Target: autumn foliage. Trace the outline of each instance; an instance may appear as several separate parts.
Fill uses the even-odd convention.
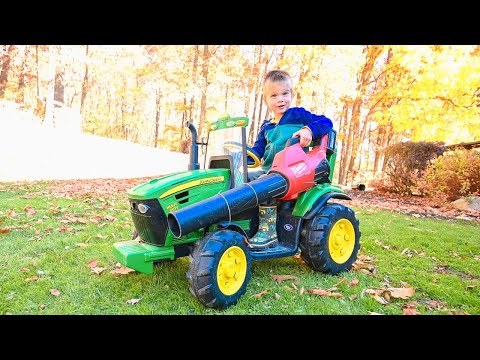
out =
[[[388,179],[391,191],[396,193],[412,195],[414,193],[418,192],[418,180],[421,179],[430,162],[442,154],[445,150],[443,143],[435,142],[414,142],[408,141],[395,144],[387,148],[386,153],[386,168],[385,172]]]
[[[324,114],[332,119],[338,132],[338,156],[334,179],[340,185],[348,185],[358,173],[380,173],[384,167],[385,148],[393,144],[404,141],[444,141],[449,144],[478,140],[480,135],[478,120],[480,100],[480,45],[380,45],[169,45],[0,45],[0,101],[10,101],[36,116],[41,123],[58,127],[69,127],[96,135],[120,139],[173,151],[182,151],[189,135],[185,128],[186,120],[195,124],[201,140],[205,135],[206,123],[225,111],[233,116],[247,116],[250,120],[247,137],[251,145],[262,122],[271,116],[262,99],[262,79],[267,71],[277,68],[289,71],[294,81],[294,106],[304,107],[314,113]],[[63,107],[74,110],[80,116],[56,116],[62,113]],[[402,191],[410,191],[408,185],[395,184]]]
[[[428,195],[436,199],[446,201],[453,201],[463,196],[474,194],[480,195],[480,152],[473,150],[462,150],[458,149],[450,153],[446,153],[439,157],[429,165],[425,172],[424,177],[420,182],[420,189]]]

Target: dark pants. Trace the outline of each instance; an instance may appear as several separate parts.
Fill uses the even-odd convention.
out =
[[[258,179],[260,176],[265,175],[265,172],[262,170],[257,170],[253,171],[249,171],[247,176],[248,180],[248,182]]]
[[[254,171],[249,171],[248,174],[247,179],[248,177],[248,182],[259,179],[262,176],[267,174],[262,170],[256,170]],[[273,206],[272,205],[277,205],[276,199],[271,199],[259,205]]]

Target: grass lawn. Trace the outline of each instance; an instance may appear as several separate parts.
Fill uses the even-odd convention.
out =
[[[370,208],[354,208],[359,219],[362,233],[359,257],[353,270],[336,276],[314,272],[297,256],[287,258],[253,262],[252,277],[246,292],[236,305],[222,311],[207,309],[189,293],[186,275],[189,266],[187,257],[156,265],[153,276],[136,272],[120,273],[111,247],[114,242],[130,239],[133,228],[125,192],[104,196],[94,192],[77,196],[55,196],[48,189],[48,182],[33,183],[0,183],[0,314],[30,315],[43,314],[71,315],[75,314],[106,315],[136,314],[185,315],[223,314],[230,315],[355,315],[381,314],[390,315],[412,314],[423,315],[480,314],[480,223],[440,220],[416,217]]]

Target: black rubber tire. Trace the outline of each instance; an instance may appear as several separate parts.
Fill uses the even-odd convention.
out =
[[[361,233],[359,227],[359,222],[353,210],[339,203],[328,203],[311,219],[305,221],[300,243],[301,256],[308,266],[317,271],[330,274],[337,274],[344,271],[350,270],[357,257],[358,252],[360,248],[360,241]],[[340,223],[346,224],[349,229],[354,232],[354,244],[349,243],[347,251],[351,252],[348,258],[344,259],[340,262],[334,260],[335,256],[331,255],[329,241],[332,241],[330,235],[335,226]]]
[[[196,242],[193,250],[189,257],[189,269],[187,273],[187,278],[190,286],[189,289],[193,296],[198,299],[201,303],[207,307],[222,310],[232,305],[236,304],[239,299],[245,292],[249,281],[251,277],[251,271],[252,261],[249,250],[242,235],[232,230],[223,229],[207,234],[203,239]],[[240,255],[239,261],[244,263],[239,280],[233,279],[232,283],[235,285],[231,294],[225,293],[221,290],[226,286],[218,283],[218,278],[223,276],[219,273],[219,267],[222,268],[220,264],[222,257],[226,252]]]

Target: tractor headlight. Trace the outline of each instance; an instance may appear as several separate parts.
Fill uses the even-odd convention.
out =
[[[142,204],[138,204],[138,209],[140,213],[144,214],[149,210],[149,206],[141,203]]]

